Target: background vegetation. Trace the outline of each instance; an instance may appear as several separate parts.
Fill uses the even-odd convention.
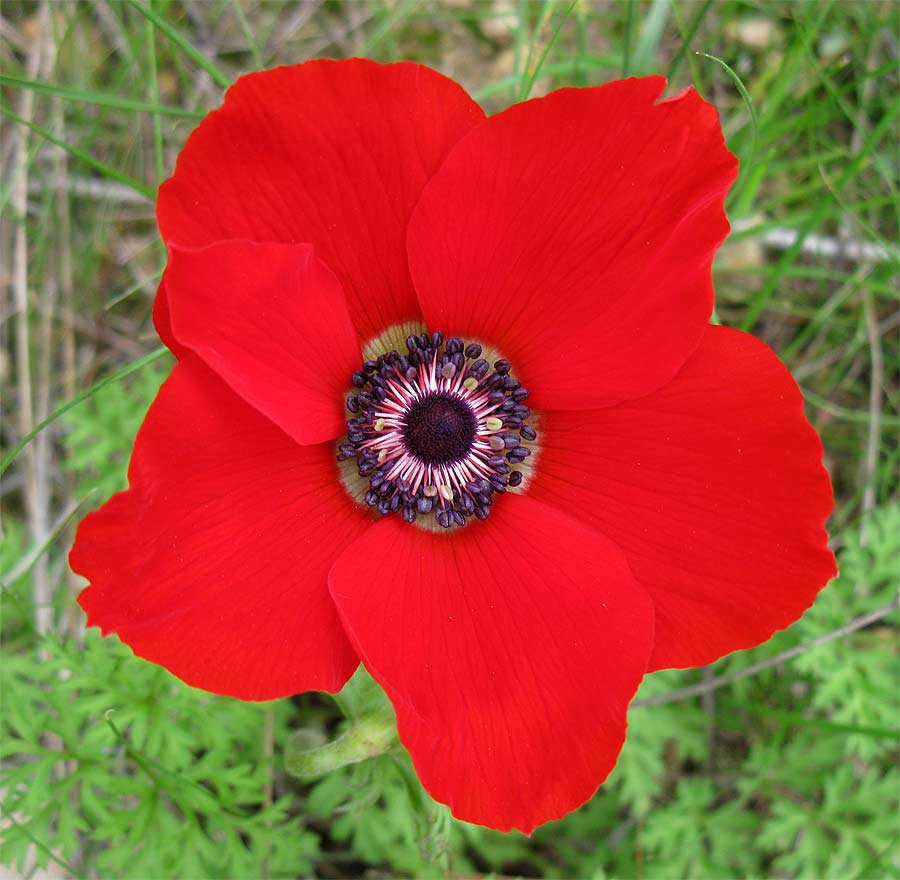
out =
[[[15,875],[145,878],[480,875],[622,878],[790,877],[844,880],[898,877],[898,666],[896,596],[900,539],[898,492],[898,14],[895,2],[719,2],[691,0],[519,2],[515,0],[309,0],[297,3],[166,0],[7,3],[2,9],[2,178],[2,382],[4,455],[50,415],[53,419],[2,474],[2,862]],[[671,93],[691,83],[718,106],[730,146],[743,162],[729,205],[734,231],[717,262],[718,320],[759,334],[787,361],[807,397],[809,417],[823,437],[838,500],[830,527],[842,574],[797,625],[756,650],[726,657],[709,670],[652,674],[639,693],[627,746],[611,779],[585,808],[525,839],[457,823],[422,794],[402,757],[380,758],[305,785],[284,775],[281,756],[292,729],[313,741],[335,733],[343,716],[334,701],[318,694],[253,706],[195,691],[84,627],[73,599],[81,584],[65,567],[75,521],[121,486],[134,432],[170,364],[153,332],[149,310],[164,260],[153,223],[153,196],[191,129],[239,72],[317,57],[354,55],[423,61],[460,80],[491,111],[562,85],[593,85],[625,74],[666,73]]]

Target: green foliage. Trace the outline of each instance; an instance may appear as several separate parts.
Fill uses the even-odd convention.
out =
[[[782,754],[794,762],[789,771],[790,787],[783,784],[780,776],[760,781],[760,795],[769,799],[770,817],[761,828],[757,845],[776,853],[771,866],[792,876],[814,877],[885,877],[889,869],[890,848],[896,836],[897,802],[900,778],[895,767],[882,771],[857,768],[841,761],[839,743],[828,748],[822,746],[817,735],[805,734],[788,744]],[[797,772],[798,767],[805,767],[804,775]]]
[[[258,877],[266,860],[274,876],[293,876],[296,870],[308,870],[319,843],[293,816],[289,795],[264,805],[266,783],[274,758],[263,753],[264,715],[272,712],[276,740],[282,743],[293,711],[290,703],[255,705],[203,694],[180,683],[165,671],[133,657],[127,649],[90,632],[83,647],[49,637],[40,642],[40,662],[25,654],[10,657],[3,665],[1,682],[4,698],[2,760],[9,763],[4,771],[5,811],[18,817],[20,824],[7,829],[0,850],[0,861],[24,867],[31,838],[40,840],[66,861],[82,865],[109,877]]]
[[[271,876],[291,876],[309,870],[320,843],[296,815],[293,799],[287,792],[265,804],[267,780],[277,758],[263,753],[265,715],[271,713],[275,737],[283,742],[295,708],[288,702],[260,706],[208,695],[183,685],[162,669],[135,658],[126,648],[89,630],[83,646],[51,635],[34,640],[29,651],[8,654],[0,670],[4,709],[0,758],[8,764],[3,774],[6,814],[18,817],[0,840],[0,861],[24,869],[38,840],[37,865],[46,866],[51,852],[64,861],[113,877],[260,877],[266,864]],[[125,487],[127,462],[132,439],[167,370],[155,363],[121,383],[106,386],[65,416],[66,467],[78,476],[78,494],[95,488],[101,499]],[[21,638],[30,626],[28,602],[21,598],[26,578],[6,585],[4,631],[6,644]],[[14,527],[6,534],[0,561],[7,572],[21,554],[21,529]]]
[[[900,692],[896,648],[897,642],[896,629],[889,625],[809,650],[797,659],[796,667],[811,676],[816,684],[809,704],[834,722],[864,731],[849,734],[844,745],[846,756],[869,761],[897,748],[897,743],[871,736],[864,732],[866,728],[896,728],[900,719]],[[841,627],[849,615],[855,617],[884,605],[896,595],[898,560],[900,556],[900,505],[895,504],[875,511],[864,528],[847,532],[840,557],[841,571],[839,579],[826,590],[798,627],[800,635],[807,638]]]
[[[434,803],[421,790],[406,756],[375,758],[346,770],[330,774],[313,788],[306,807],[311,814],[331,818],[330,835],[336,840],[348,844],[354,855],[367,864],[390,863],[395,869],[418,874],[437,874],[446,851],[450,819],[444,808]]]
[[[714,877],[753,876],[759,873],[759,854],[753,843],[759,823],[757,818],[734,800],[719,805],[717,787],[711,779],[686,777],[679,781],[675,795],[671,802],[655,810],[642,835],[642,843],[647,849],[647,876],[660,878],[679,877]]]
[[[698,703],[694,701],[689,703],[673,703],[646,710],[633,711],[629,718],[628,738],[616,767],[610,779],[610,784],[616,787],[625,803],[639,816],[645,815],[672,773],[672,768],[685,761],[700,763],[706,758],[708,749],[707,734],[708,718]],[[684,675],[673,671],[665,671],[646,677],[638,696],[647,697],[663,693],[678,687]]]
[[[157,362],[146,367],[122,382],[106,385],[80,406],[72,409],[63,418],[65,455],[64,466],[77,480],[76,494],[82,496],[94,490],[99,503],[127,486],[127,467],[131,445],[122,441],[134,437],[157,390],[172,366]]]
[[[49,637],[42,639],[40,663],[27,653],[9,657],[3,665],[0,681],[4,696],[2,759],[4,763],[5,811],[18,817],[19,824],[6,829],[0,849],[0,860],[24,870],[32,837],[64,860],[107,877],[259,877],[266,862],[274,876],[294,876],[297,871],[309,871],[319,843],[292,811],[292,798],[286,794],[265,805],[264,792],[275,758],[264,753],[265,715],[270,712],[277,738],[282,739],[294,710],[289,702],[255,705],[204,694],[181,684],[164,670],[134,658],[125,647],[102,639],[92,630],[81,647]]]

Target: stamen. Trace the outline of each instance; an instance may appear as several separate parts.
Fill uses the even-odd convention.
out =
[[[394,347],[380,355],[368,347],[364,364],[351,377],[355,392],[347,398],[347,437],[338,448],[338,461],[356,459],[357,474],[369,484],[364,493],[365,503],[383,513],[400,512],[407,523],[430,513],[441,528],[464,525],[470,517],[486,519],[495,496],[522,484],[524,478],[519,466],[530,456],[537,432],[529,422],[531,411],[523,402],[529,394],[512,376],[509,361],[498,359],[491,368],[481,345],[436,333],[412,332],[405,339],[407,353],[402,355]]]

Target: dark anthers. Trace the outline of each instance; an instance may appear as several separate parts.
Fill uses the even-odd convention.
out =
[[[463,525],[472,517],[486,519],[495,496],[523,483],[522,463],[530,456],[537,433],[529,422],[533,415],[525,402],[529,392],[510,375],[510,362],[500,359],[491,366],[483,356],[483,346],[436,333],[407,336],[405,355],[393,350],[365,363],[351,378],[358,391],[347,398],[346,405],[352,416],[347,422],[348,437],[339,447],[339,461],[357,458],[358,474],[369,481],[364,502],[383,514],[399,512],[408,523],[430,514],[443,529]]]

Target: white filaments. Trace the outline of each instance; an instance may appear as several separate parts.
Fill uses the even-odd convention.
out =
[[[437,363],[433,361],[427,365],[419,365],[417,378],[411,382],[398,372],[387,383],[387,397],[376,409],[377,419],[374,426],[378,435],[360,445],[386,454],[384,460],[391,463],[385,479],[405,481],[414,495],[422,487],[436,487],[443,502],[452,500],[453,490],[484,478],[490,479],[494,472],[486,460],[494,453],[488,439],[502,429],[502,422],[494,419],[489,427],[488,421],[501,405],[489,399],[488,389],[479,384],[472,389],[464,387],[464,375],[458,372],[448,377],[439,373]],[[418,401],[436,394],[446,394],[468,408],[474,423],[474,436],[467,452],[461,459],[444,463],[430,463],[412,452],[405,438],[408,415]]]

